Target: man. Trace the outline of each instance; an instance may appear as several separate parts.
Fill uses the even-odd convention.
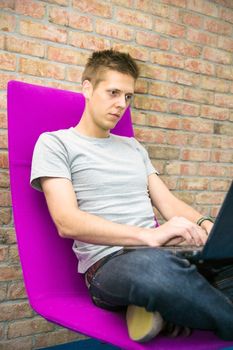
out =
[[[86,282],[95,305],[113,310],[128,306],[126,316],[129,334],[132,339],[139,341],[149,340],[170,324],[186,327],[214,330],[223,339],[233,339],[233,266],[216,267],[196,266],[185,259],[159,248],[164,245],[181,244],[204,245],[213,224],[208,216],[200,220],[201,214],[175,197],[162,182],[150,161],[147,152],[135,139],[111,135],[110,131],[118,122],[133,98],[136,79],[139,75],[138,66],[128,54],[110,50],[93,53],[84,70],[82,81],[82,87],[86,102],[85,109],[77,127],[42,134],[37,142],[33,156],[31,180],[32,186],[44,192],[50,213],[61,237],[74,239],[73,249],[79,260],[78,267],[79,273],[85,273]],[[158,227],[154,218],[153,205],[157,208],[166,221]],[[135,250],[126,248],[135,245]],[[142,245],[147,248],[136,249]]]

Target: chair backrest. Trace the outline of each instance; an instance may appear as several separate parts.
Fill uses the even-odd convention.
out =
[[[56,229],[49,215],[43,194],[31,188],[29,183],[32,155],[35,143],[41,133],[75,126],[79,121],[84,109],[85,101],[82,94],[14,81],[8,83],[8,126],[9,148],[10,175],[13,211],[19,252],[26,288],[30,302],[44,296],[59,290],[59,293],[65,292],[86,293],[82,278],[77,273],[77,261],[72,249],[72,240],[63,239],[58,236]],[[116,127],[112,132],[124,136],[133,136],[133,132],[129,108]]]

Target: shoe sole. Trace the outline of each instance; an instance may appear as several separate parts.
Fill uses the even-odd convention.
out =
[[[126,316],[126,320],[128,329],[129,337],[133,340],[139,342],[145,342],[150,340],[156,336],[162,329],[164,324],[163,320],[159,313],[153,312],[149,312],[143,307],[133,305],[129,305],[127,309]]]

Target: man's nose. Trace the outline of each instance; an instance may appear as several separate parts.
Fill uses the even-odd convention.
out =
[[[127,106],[126,99],[124,94],[123,93],[120,97],[119,95],[118,102],[117,100],[118,107],[125,108]]]

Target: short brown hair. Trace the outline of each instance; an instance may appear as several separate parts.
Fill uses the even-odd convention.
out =
[[[95,51],[89,58],[82,75],[82,82],[85,80],[89,80],[95,88],[102,79],[103,81],[102,74],[107,70],[113,70],[117,71],[121,73],[130,75],[136,80],[139,75],[139,69],[136,63],[130,55],[130,54],[113,50]]]

